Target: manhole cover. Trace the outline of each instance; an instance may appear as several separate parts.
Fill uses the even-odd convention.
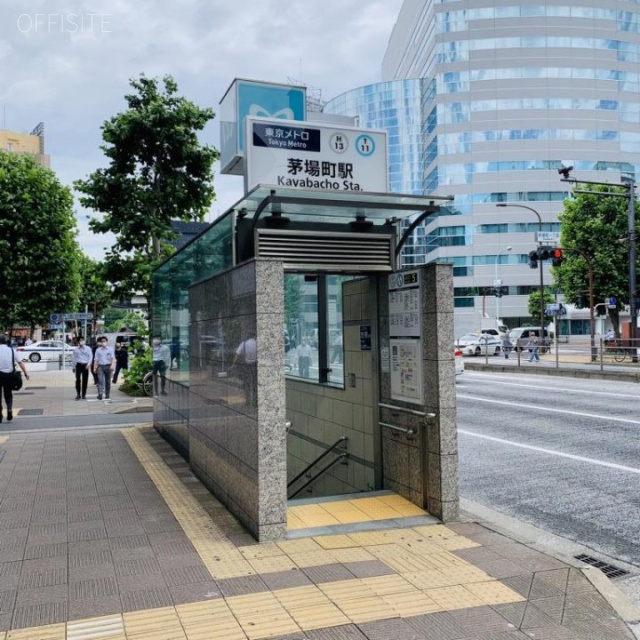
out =
[[[20,416],[38,416],[43,415],[44,411],[44,409],[21,409],[19,413]]]
[[[574,557],[579,560],[589,565],[599,569],[609,578],[617,578],[629,574],[629,572],[625,570],[592,557],[585,554],[581,554]]]

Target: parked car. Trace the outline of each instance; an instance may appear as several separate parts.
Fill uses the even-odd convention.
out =
[[[467,334],[458,340],[458,346],[462,351],[464,355],[472,355],[476,356],[483,355],[488,352],[489,355],[499,355],[501,351],[501,340],[489,334]]]
[[[58,361],[60,356],[64,353],[66,361],[70,361],[72,352],[76,348],[61,341],[53,340],[46,340],[33,343],[28,346],[22,346],[17,348],[16,352],[17,356],[23,360],[27,359],[32,362],[49,361]]]
[[[455,373],[456,377],[464,373],[464,365],[463,354],[462,350],[457,348],[454,349],[455,365]]]
[[[535,332],[539,338],[543,335],[542,334],[540,327],[520,327],[515,329],[514,329],[509,333],[509,337],[513,345],[514,351],[522,351],[528,348],[528,344],[531,334]],[[545,328],[544,333],[544,339],[540,341],[540,345],[539,349],[540,353],[544,353],[548,350],[549,344],[548,332]]]

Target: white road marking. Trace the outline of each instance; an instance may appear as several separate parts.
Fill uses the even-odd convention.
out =
[[[515,442],[464,430],[457,430],[462,434],[508,445],[551,455],[567,458],[573,460],[597,465],[638,474],[640,474],[640,468],[631,467],[571,454],[561,452],[525,444]]]
[[[518,402],[517,406],[520,408],[564,414],[575,416],[585,417],[631,424],[640,425],[640,421],[624,418],[598,414],[594,414],[554,408],[538,405],[531,405]],[[466,399],[493,404],[504,405],[514,407],[514,401],[503,401],[461,394],[457,394],[458,398]]]
[[[510,377],[505,378],[498,376],[493,376],[501,379],[500,385],[510,386],[539,389],[549,391],[579,393],[593,395],[598,395],[625,398],[637,398],[637,392],[633,393],[632,392],[625,394],[592,390],[578,389],[568,387],[546,386],[540,384],[538,380],[529,384],[516,383],[512,382],[502,382],[502,380],[511,380],[514,378]],[[485,384],[491,384],[489,381]],[[638,383],[629,383],[633,385]],[[472,373],[470,377],[474,377]]]

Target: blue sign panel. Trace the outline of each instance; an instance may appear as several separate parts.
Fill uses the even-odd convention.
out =
[[[239,81],[237,91],[238,151],[244,151],[244,117],[249,116],[304,121],[306,117],[306,97],[304,89],[293,87]]]
[[[314,129],[303,127],[295,127],[283,125],[279,125],[253,122],[253,145],[261,147],[304,151],[311,152],[320,152],[321,148],[321,133],[319,129]]]

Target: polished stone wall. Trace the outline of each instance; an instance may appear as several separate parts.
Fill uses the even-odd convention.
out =
[[[279,261],[253,260],[193,286],[190,291],[190,334],[191,356],[189,398],[189,461],[194,472],[216,496],[260,541],[283,538],[286,534],[286,436],[284,403],[283,270]],[[254,349],[257,353],[257,362],[250,357]]]
[[[458,483],[458,461],[454,356],[453,309],[453,279],[452,266],[448,264],[431,264],[421,268],[422,286],[421,312],[424,338],[422,355],[424,406],[391,399],[391,374],[380,371],[380,403],[406,408],[410,412],[381,408],[380,422],[415,430],[416,434],[406,434],[382,426],[382,451],[384,487],[395,491],[445,521],[457,520],[459,506]],[[389,347],[388,298],[388,278],[381,276],[379,289],[380,347]],[[417,415],[411,411],[432,414],[425,417]]]
[[[375,279],[365,278],[344,282],[342,307],[344,362],[344,388],[290,378],[286,379],[287,418],[291,423],[287,441],[288,447],[288,479],[293,478],[341,437],[348,438],[342,445],[320,463],[319,468],[327,464],[345,450],[349,454],[296,497],[301,498],[336,495],[373,489],[375,485],[374,435],[376,427],[376,411],[375,374],[372,351],[363,349],[360,340],[360,327],[374,325],[371,314],[375,309],[375,291],[371,286]],[[291,488],[305,484],[302,479]]]

